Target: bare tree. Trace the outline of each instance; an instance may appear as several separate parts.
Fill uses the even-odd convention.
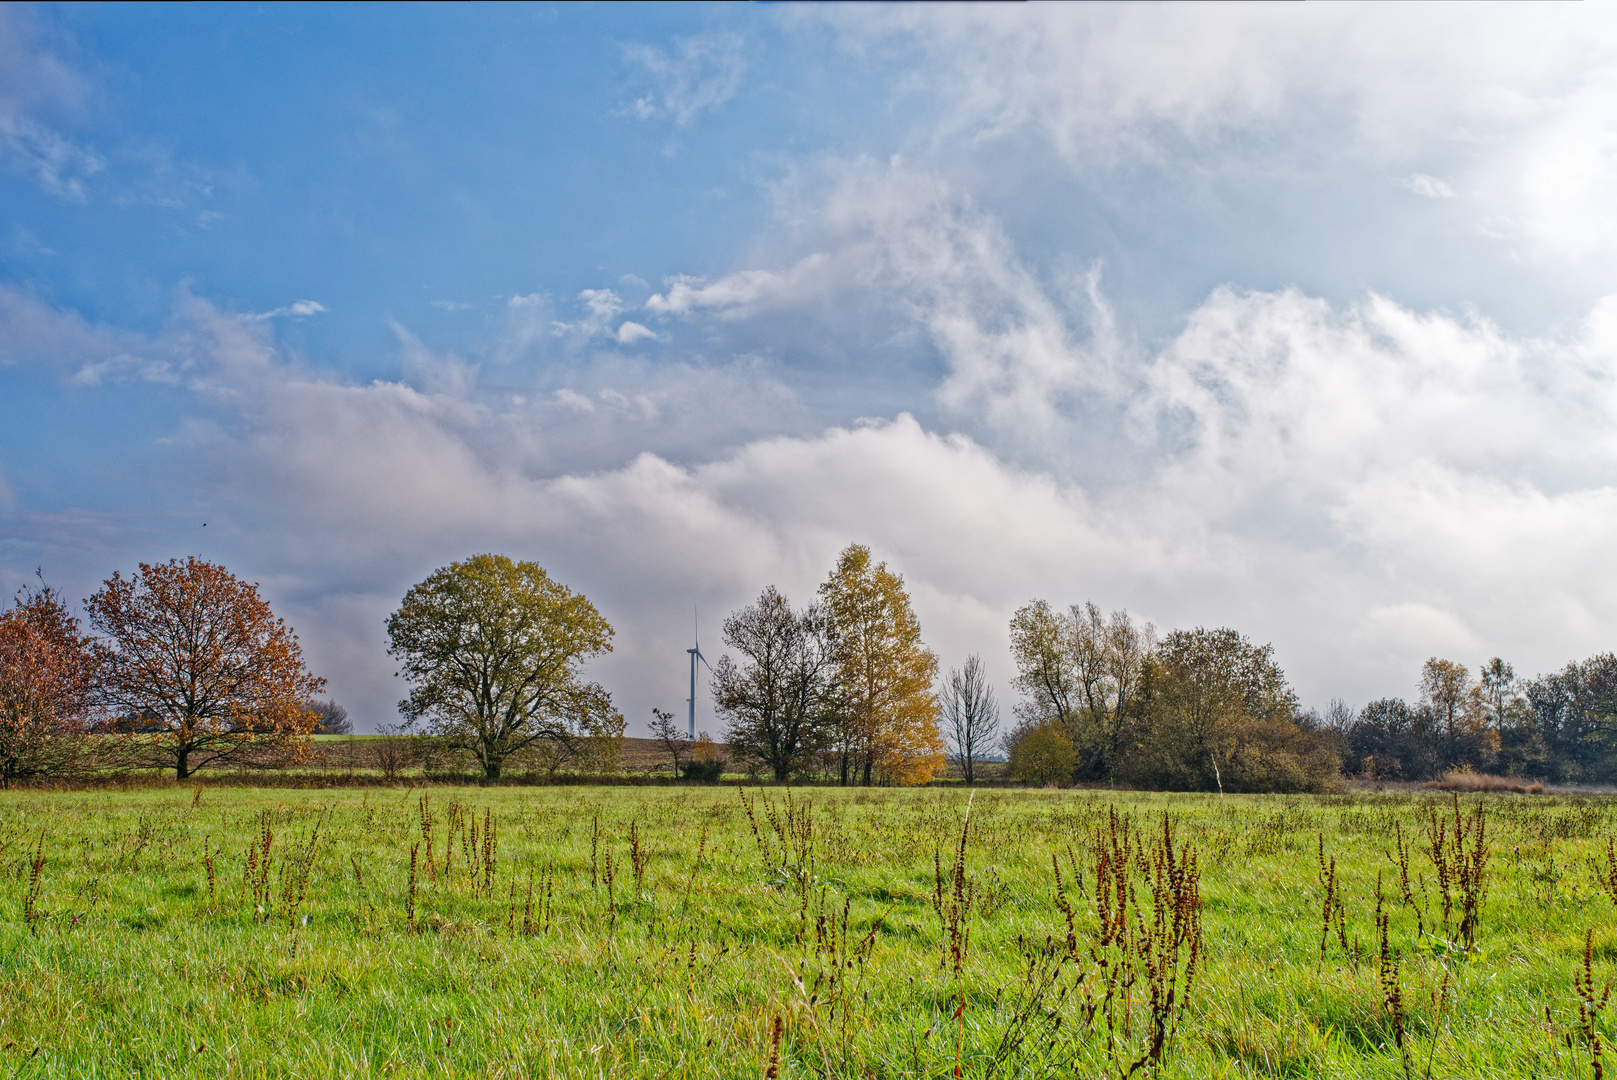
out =
[[[975,782],[974,762],[978,754],[994,744],[999,730],[999,713],[994,691],[987,678],[979,655],[971,654],[960,669],[951,669],[943,703],[943,715],[954,744],[954,758],[961,767],[966,784],[971,785]]]
[[[654,719],[649,726],[653,738],[662,743],[671,756],[674,774],[681,775],[686,760],[693,750],[693,744],[674,722],[674,714],[653,707]]]
[[[369,744],[373,762],[386,779],[393,780],[402,771],[418,763],[421,737],[406,733],[402,725],[385,725],[381,732],[380,737]]]
[[[308,704],[310,711],[314,713],[317,719],[313,734],[338,735],[348,735],[353,733],[352,722],[346,709],[333,700],[311,699]]]
[[[1114,768],[1121,753],[1122,736],[1132,708],[1136,703],[1147,662],[1158,649],[1157,630],[1151,622],[1135,623],[1125,609],[1112,613],[1108,621],[1106,657],[1113,706],[1108,721],[1108,768]]]
[[[837,718],[831,630],[819,607],[811,604],[804,612],[794,612],[788,600],[772,586],[765,589],[754,604],[731,615],[724,624],[723,640],[743,656],[740,666],[725,655],[715,668],[712,685],[716,707],[727,719],[726,739],[734,755],[767,767],[776,779],[785,780],[806,768],[820,750],[830,745]]]

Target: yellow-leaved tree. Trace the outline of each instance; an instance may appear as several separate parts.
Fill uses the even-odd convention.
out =
[[[940,730],[938,702],[931,689],[938,661],[921,640],[920,629],[901,577],[873,560],[868,548],[855,544],[843,550],[832,573],[820,589],[823,609],[832,624],[840,722],[835,744],[840,782],[916,784],[928,782],[944,765],[946,746]]]

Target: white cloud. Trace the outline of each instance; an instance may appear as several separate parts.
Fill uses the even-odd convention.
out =
[[[759,303],[786,294],[791,288],[792,282],[805,276],[824,261],[821,256],[810,256],[791,271],[784,274],[761,270],[737,271],[711,283],[697,277],[679,276],[665,281],[666,293],[653,294],[646,302],[645,309],[657,315],[685,316],[701,310],[730,315],[751,313]]]
[[[502,358],[508,361],[530,351],[537,345],[562,341],[564,349],[575,351],[586,347],[597,339],[604,339],[627,345],[646,338],[656,338],[656,333],[643,325],[632,321],[625,321],[614,328],[613,324],[625,309],[624,300],[612,289],[585,289],[576,298],[584,310],[579,318],[571,322],[553,318],[548,302],[539,296],[517,297],[508,302],[508,322],[499,351]]]
[[[1608,195],[1617,185],[1617,10],[1605,5],[1567,5],[1552,9],[1452,5],[1400,6],[1048,5],[1040,8],[950,5],[901,7],[845,6],[792,16],[830,21],[848,50],[897,63],[903,91],[932,117],[914,140],[941,158],[959,152],[978,169],[1030,133],[1082,173],[1143,162],[1178,163],[1204,177],[1226,170],[1233,184],[1249,183],[1254,174],[1319,172],[1337,175],[1350,166],[1409,177],[1400,183],[1425,196],[1454,192],[1479,233],[1521,242],[1538,259],[1599,260],[1609,269],[1617,243],[1617,211]],[[1437,164],[1448,180],[1405,172]]]
[[[820,248],[780,270],[747,269],[710,282],[695,278],[674,278],[644,305],[654,315],[739,322],[835,308],[846,314],[878,306],[921,331],[946,366],[948,375],[935,389],[939,402],[957,414],[986,419],[992,426],[1030,440],[1046,441],[1075,395],[1105,389],[1115,380],[1119,345],[1110,310],[1100,294],[1098,268],[1062,285],[1074,302],[1057,301],[1050,286],[1020,259],[997,220],[935,175],[920,172],[897,160],[884,164],[860,162],[832,170],[830,189],[791,213],[818,224],[807,241]]]
[[[1453,198],[1456,194],[1450,185],[1440,179],[1421,173],[1414,173],[1407,177],[1396,179],[1395,183],[1420,196],[1435,199]]]
[[[611,289],[585,289],[579,295],[579,299],[583,301],[589,313],[591,327],[602,326],[610,321],[623,310],[622,299]]]
[[[656,339],[656,333],[643,325],[635,322],[626,320],[618,328],[614,336],[616,341],[621,344],[627,345],[643,339]]]
[[[89,93],[86,82],[47,44],[45,32],[27,9],[11,6],[0,10],[0,159],[8,159],[11,166],[32,174],[41,187],[55,195],[74,201],[84,201],[86,180],[105,169],[106,161],[93,150],[70,140],[45,119],[49,114],[66,115],[78,111]]]
[[[555,392],[556,400],[563,405],[575,412],[582,413],[592,413],[595,408],[594,403],[588,398],[568,388],[563,388]]]
[[[304,318],[309,316],[326,312],[327,308],[318,302],[310,300],[298,300],[291,304],[276,308],[266,312],[247,314],[242,317],[250,321],[265,321],[282,317]]]
[[[929,430],[909,415],[801,435],[750,438],[705,462],[682,465],[648,452],[619,467],[535,472],[523,450],[552,415],[480,404],[473,367],[428,353],[402,334],[413,384],[352,385],[287,364],[261,330],[183,298],[170,336],[133,351],[168,354],[204,411],[177,432],[175,468],[154,472],[152,498],[163,497],[161,477],[195,477],[230,528],[231,562],[274,585],[320,664],[342,663],[340,696],[378,708],[395,698],[381,646],[380,615],[430,567],[479,549],[537,558],[598,601],[620,630],[619,653],[599,667],[633,717],[673,696],[691,601],[716,619],[771,583],[805,599],[846,542],[866,542],[907,577],[928,636],[948,664],[981,650],[1005,679],[1004,619],[1031,596],[1125,606],[1163,626],[1228,623],[1275,644],[1309,701],[1409,693],[1420,662],[1435,652],[1475,664],[1498,652],[1530,672],[1608,647],[1617,629],[1617,589],[1604,570],[1617,534],[1617,357],[1612,350],[1617,298],[1598,307],[1580,334],[1559,342],[1516,340],[1482,320],[1413,312],[1374,295],[1346,310],[1300,294],[1217,291],[1195,310],[1178,338],[1142,361],[1115,405],[1132,410],[1142,438],[1162,440],[1153,468],[1128,483],[1088,488],[1040,469],[1014,466],[978,440]],[[645,395],[608,386],[589,395],[561,389],[550,399],[561,412],[656,426],[665,414]],[[34,333],[46,345],[97,331],[57,315],[58,330]]]
[[[625,59],[644,70],[656,85],[655,91],[635,100],[634,113],[643,119],[670,114],[679,125],[687,125],[702,111],[718,108],[733,97],[739,88],[745,69],[745,44],[741,36],[731,33],[708,33],[676,38],[670,51],[643,44],[630,45],[624,51]]]

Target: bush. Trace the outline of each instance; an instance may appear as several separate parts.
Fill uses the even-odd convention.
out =
[[[1077,763],[1077,754],[1071,739],[1054,723],[1046,723],[1021,736],[1015,743],[1010,757],[1010,773],[1016,779],[1041,786],[1070,780]]]
[[[725,759],[719,756],[718,746],[706,732],[700,732],[689,760],[681,765],[679,771],[682,779],[705,782],[714,782],[720,779],[726,765]]]
[[[727,763],[721,757],[708,760],[700,761],[694,760],[686,763],[681,767],[680,774],[682,779],[703,782],[717,782],[722,776]]]

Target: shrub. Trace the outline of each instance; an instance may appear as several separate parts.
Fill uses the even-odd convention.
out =
[[[1063,782],[1071,778],[1077,763],[1077,754],[1070,737],[1053,723],[1046,723],[1020,737],[1013,747],[1010,760],[1010,770],[1012,777],[1025,782],[1040,785]]]

